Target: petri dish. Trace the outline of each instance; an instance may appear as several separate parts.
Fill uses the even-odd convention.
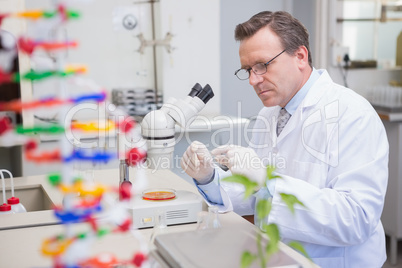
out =
[[[156,188],[154,189],[150,189],[143,191],[142,196],[142,197],[144,200],[155,201],[165,201],[174,199],[176,196],[176,191],[172,189],[166,188]]]

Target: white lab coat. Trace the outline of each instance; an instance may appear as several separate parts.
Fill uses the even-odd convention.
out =
[[[384,230],[380,218],[382,212],[388,177],[388,143],[384,127],[376,112],[366,100],[351,90],[334,83],[326,71],[320,70],[321,76],[310,89],[305,98],[290,119],[280,135],[276,137],[276,120],[280,107],[263,108],[260,112],[255,124],[250,145],[266,164],[274,164],[283,178],[276,181],[272,202],[273,206],[268,221],[278,225],[284,242],[295,240],[302,242],[315,263],[323,267],[377,267],[381,267],[386,259]],[[233,210],[242,215],[253,215],[255,199],[243,200],[242,192],[243,188],[237,184],[220,182],[221,193],[224,204],[221,210]],[[308,208],[297,206],[295,214],[291,214],[279,196],[281,192],[296,195]]]

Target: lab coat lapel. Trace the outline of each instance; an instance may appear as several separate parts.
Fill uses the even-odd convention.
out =
[[[280,106],[277,106],[275,110],[272,113],[270,117],[272,118],[271,131],[270,130],[271,136],[272,146],[275,148],[278,142],[277,131],[276,132],[277,127],[279,112],[281,108]],[[285,125],[285,127],[284,130],[286,127]],[[282,131],[283,133],[283,130]]]
[[[312,86],[304,99],[301,104],[301,108],[305,108],[316,105],[325,93],[324,90],[329,88],[333,82],[329,75],[327,71],[323,71],[318,79]]]
[[[303,114],[304,108],[316,105],[324,94],[323,88],[328,88],[329,84],[331,84],[332,80],[329,75],[327,71],[323,71],[319,78],[309,90],[305,98],[299,106],[291,117],[279,136],[276,139],[276,143],[280,143],[286,136],[294,130],[303,119]],[[276,113],[279,114],[279,111]]]

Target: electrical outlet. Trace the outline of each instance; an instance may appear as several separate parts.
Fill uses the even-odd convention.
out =
[[[344,56],[347,54],[349,54],[349,47],[339,46],[334,46],[332,49],[332,65],[337,67],[340,66],[344,66]]]

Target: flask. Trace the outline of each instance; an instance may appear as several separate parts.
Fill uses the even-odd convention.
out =
[[[222,227],[221,226],[221,225],[218,214],[218,206],[212,206],[208,207],[208,212],[204,211],[200,211],[197,216],[198,216],[197,223],[197,230],[213,229]]]
[[[153,245],[154,241],[156,236],[160,234],[168,232],[167,231],[167,227],[165,215],[164,211],[158,210],[155,213],[155,222],[152,235],[151,236],[150,241],[150,245]]]
[[[208,229],[208,223],[209,213],[205,211],[199,211],[197,215],[197,230],[203,230]]]
[[[8,198],[7,203],[11,206],[11,210],[15,212],[16,213],[23,213],[28,211],[26,209],[20,201],[18,197],[13,197],[15,196]]]
[[[208,207],[208,228],[214,229],[215,228],[220,228],[221,226],[221,224],[218,215],[219,215],[218,210],[218,206],[212,206]]]

